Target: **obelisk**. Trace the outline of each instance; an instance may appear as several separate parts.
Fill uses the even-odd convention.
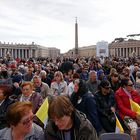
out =
[[[79,54],[78,49],[78,29],[77,16],[75,19],[75,57],[78,57],[78,52]]]

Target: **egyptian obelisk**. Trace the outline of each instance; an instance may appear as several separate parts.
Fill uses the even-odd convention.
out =
[[[78,49],[78,27],[77,18],[76,16],[75,25],[75,57],[78,57],[78,52],[79,54]]]

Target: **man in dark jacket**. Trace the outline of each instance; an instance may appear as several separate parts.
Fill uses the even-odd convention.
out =
[[[45,135],[46,139],[51,140],[90,140],[98,140],[98,138],[95,130],[92,125],[88,120],[84,114],[74,109],[74,108],[69,99],[65,96],[60,95],[62,96],[57,96],[53,98],[50,102],[49,107],[49,111],[48,111],[50,119],[47,126],[45,130]]]
[[[106,132],[115,132],[116,123],[116,119],[114,113],[116,110],[116,104],[113,90],[111,90],[111,86],[109,81],[107,80],[103,80],[103,82],[102,80],[100,84],[99,88],[100,87],[98,91],[95,96],[97,106],[97,110],[99,114],[99,118],[101,123],[103,127]]]

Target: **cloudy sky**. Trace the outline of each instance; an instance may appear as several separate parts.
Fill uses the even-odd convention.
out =
[[[74,31],[75,23],[75,17],[78,17],[79,39],[79,47],[83,46],[94,45],[99,41],[104,40],[110,42],[119,37],[125,37],[129,34],[135,34],[140,33],[140,20],[139,16],[140,10],[139,6],[140,4],[140,0],[0,0],[0,42],[26,43],[34,42],[39,45],[42,45],[48,47],[56,47],[60,49],[62,53],[74,48],[75,43],[74,41],[75,29]]]

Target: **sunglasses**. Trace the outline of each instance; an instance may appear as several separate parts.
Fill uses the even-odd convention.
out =
[[[107,90],[111,88],[109,87],[104,87],[104,89],[108,89]]]

